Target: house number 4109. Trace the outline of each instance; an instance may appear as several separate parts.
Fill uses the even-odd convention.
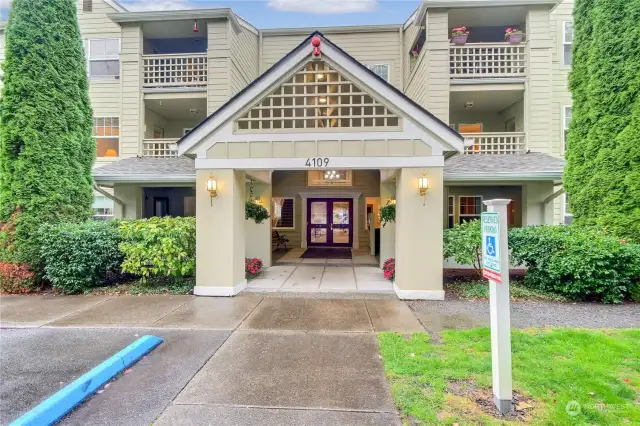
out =
[[[310,168],[314,168],[327,167],[329,163],[329,158],[323,157],[325,158],[318,157],[316,158],[307,158],[305,165]]]

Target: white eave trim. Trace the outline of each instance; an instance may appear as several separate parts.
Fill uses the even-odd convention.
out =
[[[259,31],[264,35],[289,35],[298,34],[307,36],[315,31],[318,31],[324,34],[347,33],[380,32],[396,32],[404,26],[400,24],[383,24],[379,25],[369,25],[347,26],[312,27],[294,28],[284,28],[262,29]]]
[[[194,168],[194,174],[186,175],[149,174],[141,175],[132,174],[128,175],[123,175],[101,176],[94,177],[94,181],[98,184],[121,183],[194,183],[196,179]]]
[[[461,0],[457,1],[449,0],[424,0],[422,4],[426,8],[447,8],[451,9],[456,8],[483,7],[523,6],[534,5],[553,5],[554,7],[563,0]]]
[[[181,10],[152,11],[140,12],[129,12],[106,14],[113,21],[120,24],[123,23],[140,22],[163,21],[188,20],[205,19],[228,19],[236,33],[241,33],[242,27],[238,19],[230,8],[220,8],[216,9],[203,9]]]

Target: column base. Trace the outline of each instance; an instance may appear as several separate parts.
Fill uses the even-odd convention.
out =
[[[445,296],[444,290],[408,290],[400,289],[394,282],[393,288],[396,294],[400,299],[405,300],[444,300]]]
[[[247,280],[245,279],[240,283],[232,287],[205,286],[195,286],[193,294],[199,296],[225,296],[227,297],[236,295],[246,288],[247,288]]]
[[[500,413],[505,414],[510,413],[512,410],[512,404],[513,406],[512,400],[499,399],[495,394],[493,395],[494,403],[496,407]]]

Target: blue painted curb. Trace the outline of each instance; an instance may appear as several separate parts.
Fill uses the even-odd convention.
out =
[[[73,382],[43,401],[37,406],[13,422],[8,426],[48,426],[54,424],[75,407],[118,374],[137,361],[165,340],[155,336],[147,335],[142,337],[91,370]]]

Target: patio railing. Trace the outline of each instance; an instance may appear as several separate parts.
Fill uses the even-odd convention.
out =
[[[142,143],[142,155],[146,157],[157,157],[161,158],[172,157],[177,157],[177,139],[173,139],[144,139]]]
[[[465,148],[465,154],[523,154],[526,150],[526,134],[523,132],[497,132],[493,133],[464,133],[461,135],[467,139],[474,139],[475,145]]]
[[[181,54],[159,55],[143,55],[143,81],[142,86],[145,88],[171,88],[190,87],[188,88],[206,87],[207,83],[207,55],[203,53],[201,54]]]
[[[450,46],[450,74],[452,79],[491,78],[499,78],[522,77],[526,76],[526,57],[525,44],[512,45],[508,43],[473,43],[460,46]]]

